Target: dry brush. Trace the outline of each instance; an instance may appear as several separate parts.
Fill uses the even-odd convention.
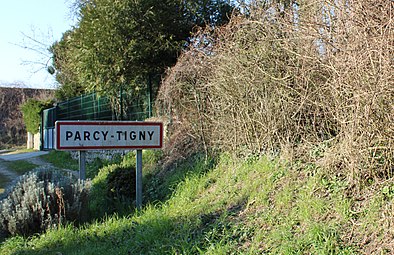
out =
[[[211,31],[199,31],[191,48],[181,56],[164,81],[159,96],[158,107],[188,130],[188,135],[202,148],[228,150],[244,154],[257,154],[261,153],[276,154],[319,164],[340,174],[346,174],[354,183],[371,178],[391,177],[394,169],[394,88],[393,77],[394,47],[393,18],[394,2],[385,0],[349,1],[302,1],[286,9],[281,4],[255,4],[248,17],[235,16],[227,26]]]

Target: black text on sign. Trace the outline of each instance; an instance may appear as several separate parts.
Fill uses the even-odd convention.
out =
[[[56,121],[56,148],[59,150],[73,150],[106,149],[145,149],[149,148],[153,149],[162,147],[163,133],[162,135],[163,129],[162,123],[154,122],[139,122],[117,121]]]

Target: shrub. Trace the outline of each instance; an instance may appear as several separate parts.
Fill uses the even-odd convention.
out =
[[[90,215],[94,218],[100,218],[107,214],[111,214],[115,212],[120,213],[125,209],[130,209],[135,198],[135,165],[130,162],[124,162],[121,164],[114,164],[106,166],[100,169],[98,174],[92,181],[92,188],[89,197],[89,207]]]
[[[116,201],[133,201],[135,197],[136,190],[135,189],[136,178],[135,171],[135,167],[118,166],[113,171],[108,174],[107,181],[107,194],[111,200]]]
[[[198,42],[205,42],[206,47],[195,45],[180,57],[163,82],[158,97],[158,107],[165,110],[165,114],[172,117],[172,122],[179,125],[178,130],[192,138],[193,142],[205,148],[219,149],[248,155],[269,154],[287,156],[290,160],[295,157],[305,162],[314,161],[338,173],[349,174],[349,178],[361,185],[367,178],[393,177],[394,136],[393,123],[394,109],[391,104],[394,100],[392,63],[393,41],[391,15],[394,5],[392,1],[378,0],[354,1],[348,5],[344,2],[331,1],[308,1],[300,3],[295,7],[287,9],[276,1],[255,1],[261,5],[252,10],[248,17],[234,17],[226,27],[218,29],[211,38],[209,32],[203,31]]]
[[[92,218],[100,218],[108,214],[111,214],[115,212],[118,214],[129,213],[134,206],[135,196],[135,186],[136,180],[135,176],[136,158],[136,154],[134,150],[125,155],[120,163],[116,164],[107,165],[99,169],[98,174],[92,179],[92,187],[89,196],[89,210]],[[157,165],[159,165],[163,155],[161,151],[157,150],[145,150],[142,157],[143,163],[144,200],[152,199],[152,189],[158,187],[147,184],[151,182],[154,175],[158,174],[160,167],[158,169]],[[165,195],[159,196],[155,195],[154,198],[164,197]]]
[[[3,235],[22,235],[26,236],[34,233],[41,232],[51,227],[59,226],[69,222],[81,222],[85,221],[87,216],[86,212],[87,196],[90,184],[86,182],[81,181],[70,175],[67,176],[63,173],[59,171],[53,171],[43,168],[22,176],[6,199],[0,202],[0,230]]]

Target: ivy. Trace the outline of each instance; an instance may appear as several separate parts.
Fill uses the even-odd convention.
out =
[[[44,101],[40,101],[35,99],[28,99],[23,105],[22,103],[21,110],[23,115],[23,119],[26,126],[26,130],[31,133],[34,134],[38,133],[41,120],[41,111],[47,108],[51,107],[53,102],[49,100]]]

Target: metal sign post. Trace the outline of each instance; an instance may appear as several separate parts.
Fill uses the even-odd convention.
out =
[[[84,180],[86,179],[86,151],[82,150],[79,150],[79,179]]]
[[[142,207],[142,150],[137,150],[136,153],[136,207],[139,211]]]
[[[56,150],[79,150],[80,179],[86,179],[86,150],[130,149],[136,149],[136,205],[137,209],[142,209],[142,149],[161,149],[163,144],[163,124],[159,122],[143,122],[121,121],[57,121],[55,124],[56,140]]]

